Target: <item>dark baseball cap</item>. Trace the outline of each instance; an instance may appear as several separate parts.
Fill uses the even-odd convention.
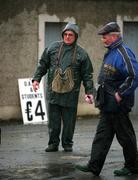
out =
[[[98,35],[102,35],[107,34],[113,32],[120,32],[120,28],[118,24],[115,22],[110,22],[108,23],[101,28],[98,32]]]

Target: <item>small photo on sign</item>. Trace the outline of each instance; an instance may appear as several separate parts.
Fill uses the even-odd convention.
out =
[[[37,124],[46,123],[47,121],[47,114],[45,100],[44,94],[44,90],[43,81],[40,82],[40,86],[36,93],[35,90],[34,92],[32,85],[32,79],[30,78],[27,78],[23,79],[18,79],[19,90],[20,98],[21,107],[23,119],[24,124]]]

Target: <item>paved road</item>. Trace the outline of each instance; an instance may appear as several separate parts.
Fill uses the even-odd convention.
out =
[[[45,153],[44,149],[46,148],[48,140],[48,132],[46,124],[40,125],[24,125],[15,123],[7,125],[1,125],[2,133],[2,141],[0,147],[0,180],[50,180],[112,180],[138,180],[138,175],[129,176],[123,177],[117,177],[113,175],[113,169],[120,168],[123,164],[123,157],[121,148],[116,139],[114,140],[109,153],[106,160],[104,167],[100,176],[95,178],[91,173],[84,173],[79,171],[74,168],[75,165],[80,163],[85,165],[89,159],[92,141],[96,128],[98,122],[98,118],[86,119],[80,119],[77,121],[75,133],[74,138],[74,151],[70,153],[65,153],[61,146],[58,152]],[[133,118],[134,127],[136,131],[136,135],[138,136],[138,120]]]

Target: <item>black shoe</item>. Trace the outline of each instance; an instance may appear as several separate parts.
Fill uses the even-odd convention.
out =
[[[124,176],[131,175],[132,174],[130,170],[129,169],[124,167],[124,168],[118,170],[114,170],[114,175],[119,176]]]
[[[54,152],[58,151],[58,146],[54,145],[50,145],[44,150],[47,152]]]
[[[73,151],[72,147],[64,147],[64,151],[67,152],[72,152]]]
[[[86,172],[92,172],[88,166],[89,165],[76,165],[75,168],[81,171]]]
[[[86,165],[76,165],[75,168],[83,172],[88,172],[92,173],[93,176],[99,176],[99,173],[95,172],[94,172],[89,168],[88,164]]]

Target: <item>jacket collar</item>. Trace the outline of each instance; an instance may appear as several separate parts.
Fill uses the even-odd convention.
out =
[[[119,39],[118,39],[114,42],[107,48],[112,49],[113,49],[117,47],[123,43],[123,40],[121,36]]]

